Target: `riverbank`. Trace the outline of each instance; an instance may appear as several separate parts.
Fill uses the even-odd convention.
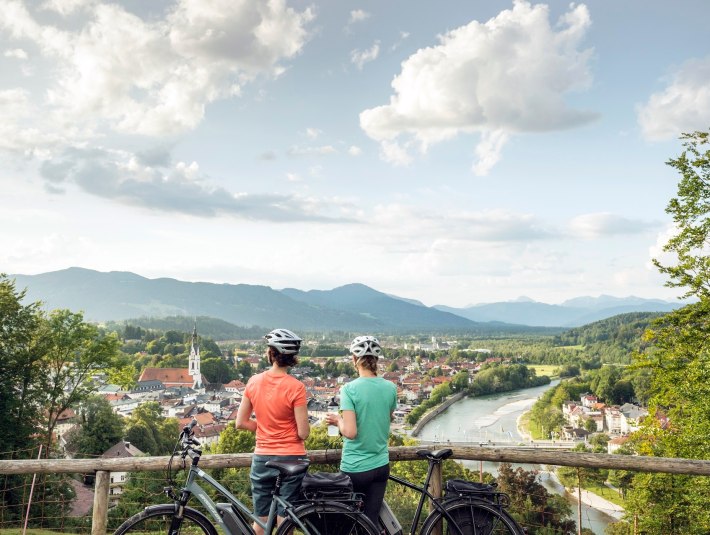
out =
[[[617,521],[623,518],[625,511],[622,507],[609,501],[602,497],[585,489],[582,489],[581,494],[581,499],[582,503],[591,507],[613,518]],[[580,495],[577,487],[567,490],[567,494],[576,501]]]
[[[622,519],[625,512],[624,508],[608,500],[589,490],[583,488],[581,492],[581,502],[586,505],[602,513],[607,515],[617,521]],[[516,422],[517,433],[522,437],[525,442],[535,442],[528,430],[523,424],[525,415],[530,411],[526,411],[517,416]],[[565,488],[565,493],[576,502],[580,495],[577,487],[570,489]],[[553,474],[552,470],[547,472]]]
[[[444,402],[434,407],[429,411],[423,415],[415,425],[411,432],[411,437],[416,437],[424,426],[437,416],[443,412],[456,402],[464,398],[468,394],[465,392],[460,392],[448,397]]]

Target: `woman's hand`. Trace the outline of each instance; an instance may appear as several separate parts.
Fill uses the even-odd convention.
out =
[[[334,425],[339,426],[340,416],[334,413],[329,413],[325,415],[325,420],[328,425]]]

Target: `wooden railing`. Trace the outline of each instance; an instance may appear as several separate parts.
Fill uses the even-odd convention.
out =
[[[556,450],[550,451],[537,448],[516,448],[466,447],[454,446],[452,459],[460,460],[502,462],[611,469],[704,476],[710,476],[710,460],[700,460],[570,452]],[[0,459],[0,474],[83,473],[96,472],[92,526],[92,535],[106,535],[110,472],[158,471],[164,470],[170,457],[137,457],[116,459],[58,459],[9,461]],[[204,455],[200,461],[200,468],[234,468],[250,466],[252,454],[232,454]],[[308,458],[315,464],[337,464],[340,460],[341,450],[337,449],[308,451]],[[390,447],[390,461],[407,461],[420,460],[416,453],[422,447]],[[436,472],[433,479],[431,491],[434,496],[440,496],[442,487],[441,472]],[[448,444],[428,445],[428,449],[447,448]]]

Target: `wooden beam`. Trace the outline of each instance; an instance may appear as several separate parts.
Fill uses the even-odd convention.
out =
[[[710,476],[710,460],[703,460],[589,453],[583,453],[536,448],[452,447],[454,459],[465,460],[535,464],[592,468],[606,468],[649,472]],[[96,471],[160,471],[166,468],[169,457],[138,457],[115,459],[76,459],[0,460],[0,474],[65,473],[92,473]],[[205,455],[200,462],[200,468],[230,468],[250,466],[252,453]],[[313,464],[338,464],[342,450],[336,449],[308,451],[308,456]],[[422,447],[390,447],[390,461],[420,460],[416,453]],[[427,446],[432,450],[448,447],[447,443]],[[174,462],[181,466],[182,460],[178,457]]]

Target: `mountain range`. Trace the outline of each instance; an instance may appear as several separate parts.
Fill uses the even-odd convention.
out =
[[[362,284],[350,284],[333,289],[304,291],[292,288],[278,290],[259,285],[188,282],[167,278],[149,279],[130,272],[102,272],[74,267],[63,270],[35,275],[11,275],[18,289],[27,289],[26,301],[43,301],[47,309],[62,308],[83,312],[86,319],[92,321],[120,321],[139,317],[204,316],[220,319],[239,326],[287,327],[307,331],[341,330],[366,332],[463,331],[482,333],[528,331],[535,327],[566,327],[577,326],[625,312],[668,311],[683,305],[664,301],[604,296],[598,298],[580,297],[556,306],[523,299],[513,302],[484,304],[461,308],[443,306],[427,307],[418,301],[385,294]]]
[[[433,306],[439,310],[449,312],[477,322],[499,321],[507,323],[539,326],[576,327],[618,315],[633,312],[668,312],[684,305],[686,303],[640,298],[632,296],[624,298],[602,295],[598,297],[581,297],[570,299],[558,305],[547,304],[525,299],[519,299],[515,301],[473,305],[465,308],[457,308],[440,305]]]

